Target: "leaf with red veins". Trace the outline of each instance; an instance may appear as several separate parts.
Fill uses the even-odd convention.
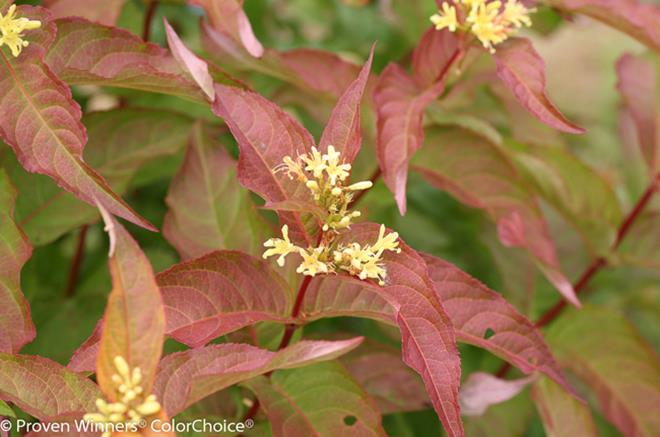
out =
[[[156,230],[153,226],[135,212],[117,195],[110,188],[103,177],[85,163],[82,154],[87,138],[86,130],[80,120],[82,115],[80,107],[72,98],[70,89],[54,75],[43,59],[55,36],[55,25],[49,18],[47,11],[41,8],[22,7],[18,9],[19,16],[42,20],[42,29],[29,31],[27,38],[30,44],[18,57],[10,56],[5,50],[0,50],[0,109],[3,115],[0,119],[0,137],[12,147],[20,163],[27,171],[46,175],[52,178],[63,188],[91,205],[102,204],[108,211],[147,229]]]
[[[458,397],[461,369],[454,329],[451,321],[437,295],[423,259],[412,249],[400,242],[402,253],[387,252],[384,256],[384,265],[387,271],[386,285],[382,287],[374,287],[376,291],[389,301],[396,311],[396,322],[402,335],[402,354],[404,362],[422,376],[430,399],[448,435],[452,437],[464,436]],[[378,238],[379,226],[372,224],[357,224],[339,238],[344,242],[357,242],[363,244],[372,244]]]
[[[252,56],[258,58],[264,54],[264,49],[262,45],[255,36],[248,18],[243,9],[243,0],[188,0],[189,3],[202,7],[206,12],[210,22],[214,29],[241,44],[244,49]]]
[[[362,133],[360,111],[361,103],[369,77],[374,54],[375,45],[371,50],[369,57],[355,81],[347,88],[336,104],[322,134],[319,144],[321,152],[326,152],[328,145],[333,145],[336,150],[342,154],[342,159],[348,163],[352,163],[359,151],[362,140]]]
[[[575,393],[566,380],[539,330],[500,295],[453,265],[439,258],[426,254],[422,254],[437,293],[452,321],[459,340],[485,349],[509,362],[527,374],[534,372],[543,372],[569,392]],[[492,335],[488,336],[490,330]]]
[[[409,162],[414,153],[422,146],[424,138],[423,121],[424,112],[428,105],[439,96],[444,88],[444,82],[438,82],[425,90],[421,90],[413,79],[398,64],[391,64],[382,72],[374,92],[374,100],[377,112],[377,151],[379,163],[385,183],[394,194],[400,213],[405,215],[406,207],[406,187]]]
[[[648,3],[637,0],[618,1],[614,0],[546,0],[548,5],[566,12],[575,13],[586,15],[624,32],[656,51],[660,51],[660,7],[652,2]]]
[[[55,18],[60,18],[74,16],[82,17],[93,22],[97,22],[104,25],[112,26],[116,25],[121,13],[125,0],[45,0],[42,5],[49,9]]]
[[[413,52],[412,61],[413,76],[415,80],[420,87],[426,88],[439,81],[446,80],[449,70],[460,54],[461,48],[459,41],[455,34],[446,29],[438,31],[432,26],[422,37],[419,43]]]
[[[69,414],[81,415],[87,412],[95,410],[95,400],[102,395],[97,385],[89,379],[68,369],[53,361],[40,357],[0,353],[0,399],[16,404],[21,410],[41,420],[46,420],[53,417]]]
[[[163,19],[166,31],[167,41],[174,57],[182,68],[190,74],[202,90],[206,94],[210,101],[214,101],[215,95],[213,84],[213,79],[209,73],[209,68],[207,63],[186,47],[169,23],[165,17]]]
[[[142,386],[146,394],[150,392],[161,355],[165,329],[165,316],[161,294],[155,279],[152,268],[147,258],[127,231],[101,208],[110,238],[110,258],[109,263],[113,286],[106,308],[100,342],[96,373],[98,382],[106,396],[112,401],[116,401],[116,386],[111,377],[118,373],[114,361],[117,356],[123,357],[131,368],[140,368],[142,373]]]
[[[358,346],[363,341],[362,336],[348,340],[334,341],[301,341],[276,352],[270,351],[246,344],[237,344],[229,343],[209,346],[166,355],[160,363],[154,389],[156,395],[169,415],[173,416],[200,400],[227,387],[277,369],[287,369],[305,366],[318,362],[335,359]]]
[[[236,251],[218,251],[194,260],[178,264],[158,275],[157,279],[162,292],[167,322],[167,333],[176,340],[192,347],[199,347],[220,336],[263,320],[288,322],[294,298],[292,291],[284,281],[266,262]]]
[[[192,80],[169,51],[154,44],[142,41],[139,37],[129,32],[118,28],[105,26],[79,18],[65,18],[57,20],[57,37],[46,57],[46,62],[57,76],[69,85],[86,85],[90,84],[140,90],[173,95],[195,102],[208,103],[207,97],[194,80]],[[211,65],[210,72],[216,82],[242,87],[246,86],[216,67]]]
[[[285,171],[274,172],[275,168],[282,164],[284,157],[288,156],[295,160],[300,155],[308,153],[315,144],[310,133],[288,114],[276,105],[256,93],[216,84],[216,99],[213,105],[214,112],[224,119],[238,143],[240,152],[238,167],[238,178],[242,185],[258,194],[268,202],[275,203],[290,200],[310,201],[311,197],[309,190],[303,183],[296,179],[291,180]],[[283,225],[287,223],[292,241],[309,247],[316,244],[306,227],[318,228],[312,215],[304,216],[295,212],[281,212],[279,215]]]
[[[561,270],[554,243],[549,233],[548,228],[536,199],[524,186],[522,179],[509,159],[497,146],[478,136],[459,129],[429,132],[428,145],[414,158],[413,168],[417,171],[435,187],[448,192],[466,205],[484,210],[498,226],[499,238],[505,246],[523,247],[532,255],[537,266],[566,299],[577,306],[579,303],[572,286]]]
[[[493,56],[497,65],[497,75],[514,95],[520,104],[539,120],[549,126],[564,132],[576,134],[584,134],[585,130],[566,119],[550,100],[546,91],[545,63],[536,51],[529,40],[522,38],[513,38],[498,46],[497,50]]]
[[[637,142],[648,167],[653,175],[660,167],[660,110],[658,102],[660,98],[657,82],[657,76],[651,63],[641,58],[630,54],[625,54],[617,61],[616,68],[618,79],[617,88],[621,95],[624,105],[624,110],[629,113],[635,127]]]
[[[3,304],[0,308],[0,331],[4,333],[0,337],[0,352],[16,353],[26,344],[32,341],[36,334],[35,327],[30,317],[30,307],[20,288],[20,273],[23,266],[31,256],[32,248],[23,233],[14,222],[13,215],[16,196],[16,190],[11,184],[4,170],[0,169],[0,300]]]
[[[166,239],[173,245],[184,260],[195,258],[219,249],[237,249],[259,257],[264,251],[263,243],[268,237],[268,224],[261,218],[247,190],[240,186],[236,178],[236,163],[214,138],[214,130],[197,122],[191,133],[183,165],[172,181],[166,200],[168,212],[164,219],[163,232]]]

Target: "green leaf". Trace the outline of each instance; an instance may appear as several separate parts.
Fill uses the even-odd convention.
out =
[[[258,256],[262,254],[264,242],[269,234],[268,225],[258,213],[248,191],[240,186],[236,177],[236,163],[216,140],[212,130],[198,122],[193,128],[183,165],[172,181],[166,201],[169,209],[164,221],[163,230],[165,237],[177,250],[183,259],[191,259],[215,250],[226,249],[240,250]]]
[[[275,372],[270,379],[261,377],[245,382],[244,385],[255,392],[269,419],[274,437],[283,437],[295,435],[316,436],[346,435],[367,436],[386,436],[381,424],[380,415],[373,402],[363,390],[350,377],[344,368],[336,362],[327,362],[299,369]]]
[[[0,330],[3,334],[0,338],[0,352],[17,353],[21,347],[33,340],[36,334],[35,328],[30,317],[30,307],[20,288],[20,273],[23,266],[31,255],[32,249],[21,230],[17,227],[13,219],[14,204],[16,196],[16,192],[4,171],[0,168],[0,302]]]
[[[12,408],[5,402],[4,401],[0,401],[0,416],[9,417],[16,417],[16,415]]]
[[[656,355],[627,321],[617,314],[606,310],[593,307],[586,307],[581,310],[572,312],[559,320],[548,333],[547,338],[556,357],[561,364],[586,382],[598,397],[603,415],[609,420],[625,435],[648,437],[657,436],[660,432],[660,417],[655,406],[660,405],[660,363]]]
[[[568,394],[558,385],[548,378],[544,377],[533,384],[532,397],[541,416],[548,437],[578,436],[583,437],[598,437],[591,413],[587,406]]]
[[[526,180],[540,196],[560,212],[579,232],[594,255],[603,255],[611,245],[615,238],[617,229],[622,220],[622,213],[615,193],[610,184],[593,169],[569,153],[559,148],[536,146],[526,146],[524,150],[513,155],[516,162]]]
[[[122,194],[130,187],[139,187],[149,180],[135,181],[139,169],[158,159],[167,159],[183,149],[192,126],[193,120],[183,115],[165,110],[151,110],[124,108],[104,112],[92,113],[82,119],[88,130],[89,140],[84,153],[85,161],[101,173],[115,192]],[[65,233],[82,225],[92,223],[98,219],[98,211],[62,190],[48,178],[40,175],[32,175],[25,172],[12,159],[4,164],[14,182],[21,188],[17,202],[17,220],[35,245],[42,245],[51,242]],[[164,176],[170,172],[170,166],[159,165],[158,171]]]

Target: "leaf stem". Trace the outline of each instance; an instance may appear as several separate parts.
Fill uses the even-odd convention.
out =
[[[142,37],[144,41],[149,41],[150,39],[152,23],[156,10],[158,6],[159,2],[158,0],[153,0],[149,2],[149,3],[145,12],[143,24],[143,33]]]
[[[610,250],[615,251],[620,245],[644,209],[650,202],[656,192],[660,190],[660,174],[656,174],[643,194],[619,227],[616,238]],[[588,266],[575,284],[574,288],[576,295],[586,292],[588,285],[593,277],[601,270],[607,266],[607,260],[603,257],[598,257]],[[563,311],[567,306],[566,301],[562,299],[547,311],[535,322],[535,327],[540,328],[546,326],[555,320]],[[511,367],[510,363],[504,363],[497,372],[495,376],[503,377],[507,374]]]
[[[87,234],[89,227],[88,225],[83,225],[80,229],[78,236],[78,240],[75,254],[71,264],[65,293],[65,297],[69,298],[74,295],[80,273],[81,268],[84,257],[84,252]]]

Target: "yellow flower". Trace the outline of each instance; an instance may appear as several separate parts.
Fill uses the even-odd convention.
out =
[[[282,228],[283,239],[277,238],[271,238],[264,243],[264,247],[271,248],[264,252],[263,257],[265,259],[274,255],[280,255],[277,260],[277,264],[281,267],[285,265],[285,257],[292,252],[296,252],[300,249],[292,244],[288,235],[288,226],[284,225]]]
[[[15,14],[17,6],[12,4],[4,17],[0,12],[0,47],[3,45],[7,45],[11,51],[14,57],[18,57],[20,54],[23,48],[29,45],[28,41],[23,40],[23,32],[27,30],[33,30],[41,27],[41,22],[36,20],[30,20],[24,17],[16,18]]]
[[[532,24],[529,13],[534,11],[534,9],[529,9],[522,3],[516,0],[508,0],[503,11],[502,16],[505,22],[510,25],[514,26],[517,28],[524,26],[530,27]]]
[[[324,247],[318,247],[316,248],[312,248],[308,250],[300,250],[300,254],[303,258],[303,262],[299,266],[296,271],[308,276],[314,276],[319,273],[328,273],[329,269],[327,264],[319,260],[319,256],[324,252]]]
[[[349,175],[351,168],[351,164],[340,164],[340,152],[335,150],[334,146],[330,145],[328,148],[327,153],[322,156],[326,162],[326,172],[330,180],[332,186],[336,185],[337,180],[344,181]]]
[[[455,32],[459,23],[457,17],[455,6],[451,6],[446,2],[442,4],[442,10],[435,14],[430,17],[431,22],[435,25],[436,30],[440,30],[447,27],[450,32]]]
[[[303,161],[308,165],[305,168],[306,171],[312,172],[315,178],[320,178],[323,172],[327,167],[325,162],[324,155],[321,154],[316,147],[312,147],[312,151],[310,155],[306,155],[302,157]]]
[[[377,257],[380,257],[384,251],[394,251],[400,253],[401,249],[397,247],[399,246],[398,238],[398,233],[394,232],[385,235],[385,231],[386,229],[384,225],[381,225],[377,242],[370,247],[375,252]]]

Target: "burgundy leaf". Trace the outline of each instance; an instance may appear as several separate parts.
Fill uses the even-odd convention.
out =
[[[437,295],[423,259],[413,250],[401,242],[402,253],[396,254],[389,253],[384,256],[384,264],[387,270],[387,279],[386,286],[374,288],[396,308],[396,319],[402,338],[402,353],[404,362],[422,376],[427,392],[446,431],[452,437],[464,435],[458,400],[458,391],[460,380],[460,360],[456,346],[454,328]],[[377,240],[379,227],[372,224],[361,224],[353,226],[349,232],[341,236],[342,240],[367,244]]]
[[[319,144],[320,151],[325,151],[329,145],[333,145],[337,151],[341,153],[344,160],[349,163],[353,161],[359,151],[362,140],[362,133],[360,119],[360,106],[370,73],[374,53],[375,45],[371,50],[369,57],[356,80],[346,89],[344,93],[339,99],[322,134]]]
[[[175,339],[192,347],[198,347],[215,338],[262,320],[287,321],[293,304],[292,291],[280,276],[270,268],[268,263],[239,252],[229,251],[218,251],[197,259],[179,264],[159,274],[157,278],[164,300],[167,323],[167,333]]]
[[[212,25],[214,29],[237,42],[241,43],[243,47],[251,56],[259,58],[264,54],[264,48],[254,34],[251,25],[247,16],[243,10],[243,0],[187,0],[191,3],[200,6],[205,9]]]
[[[387,435],[382,427],[380,414],[373,402],[359,385],[355,382],[338,362],[327,362],[304,368],[277,372],[269,379],[260,377],[247,381],[244,385],[255,392],[268,418],[274,437],[303,436],[317,437],[326,436],[384,437]]]
[[[490,406],[504,402],[512,398],[518,394],[528,385],[533,381],[534,376],[511,380],[506,380],[500,379],[490,374],[482,372],[476,372],[471,374],[465,382],[461,385],[460,397],[462,413],[468,416],[482,416]]]
[[[97,24],[78,18],[57,19],[57,37],[46,57],[46,62],[61,79],[71,85],[84,84],[92,84],[142,90],[174,95],[185,99],[203,103],[207,103],[207,98],[200,88],[184,71],[170,52],[154,44],[144,42],[137,36],[121,29]],[[244,85],[213,66],[210,72],[216,82],[243,87]]]
[[[165,17],[164,22],[168,44],[174,57],[182,68],[190,74],[202,90],[206,94],[210,101],[214,101],[215,95],[213,84],[213,79],[209,73],[209,69],[208,64],[196,55],[189,49],[184,44],[169,23]]]
[[[45,0],[42,5],[49,9],[53,14],[55,18],[75,16],[84,18],[93,22],[97,22],[104,25],[114,26],[117,22],[120,16],[125,0]]]
[[[74,372],[86,372],[93,373],[96,369],[96,364],[103,325],[103,320],[101,319],[97,324],[93,332],[74,353],[67,367]]]
[[[489,289],[480,282],[449,263],[430,255],[422,254],[423,259],[426,263],[436,291],[454,325],[458,339],[485,349],[506,360],[528,374],[535,371],[543,372],[567,390],[573,392],[554,359],[540,332],[533,324],[497,293]]]
[[[428,87],[437,82],[445,79],[452,65],[460,54],[461,47],[455,34],[446,29],[438,31],[432,26],[422,37],[419,43],[415,49],[412,56],[412,61],[413,75],[418,85],[423,88]]]
[[[635,0],[547,0],[549,5],[567,12],[583,14],[601,21],[630,35],[656,51],[660,50],[660,7],[656,4]]]
[[[529,40],[522,38],[514,38],[499,46],[494,56],[497,66],[497,74],[503,82],[515,96],[521,105],[542,122],[549,126],[564,132],[577,134],[584,133],[584,129],[572,123],[564,117],[549,99],[546,92],[545,63],[535,50]]]
[[[161,353],[164,339],[165,317],[160,291],[156,283],[152,268],[147,258],[127,231],[101,208],[110,238],[110,257],[109,264],[113,282],[113,288],[109,296],[102,327],[96,373],[98,382],[107,397],[114,402],[117,396],[116,385],[112,380],[112,376],[117,373],[114,361],[117,356],[123,357],[131,368],[140,368],[143,376],[141,384],[146,394],[150,392]]]
[[[641,151],[652,174],[660,167],[660,109],[658,104],[659,92],[657,85],[657,78],[652,64],[639,57],[634,56],[630,54],[626,54],[619,59],[616,65],[618,79],[617,88],[622,96],[624,107],[629,113],[635,126],[637,141]]]
[[[546,223],[535,198],[528,192],[515,168],[506,155],[494,144],[479,136],[460,130],[433,131],[428,141],[429,145],[416,156],[413,165],[430,183],[440,189],[447,191],[466,205],[477,208],[484,209],[497,224],[500,239],[506,246],[523,247],[534,257],[535,263],[562,295],[575,305],[579,305],[572,286],[562,272],[558,261],[554,243],[549,234]]]
[[[0,300],[3,304],[0,308],[0,330],[3,334],[0,338],[0,352],[16,353],[26,344],[32,341],[36,334],[35,327],[30,317],[30,307],[20,288],[20,273],[23,266],[31,256],[32,249],[25,236],[15,223],[13,217],[16,191],[10,182],[4,170],[0,169]]]
[[[422,91],[413,79],[397,64],[391,64],[382,72],[374,92],[374,100],[377,110],[378,125],[377,153],[380,167],[383,173],[383,179],[394,195],[401,214],[405,214],[406,208],[406,186],[409,162],[412,156],[422,145],[424,137],[424,132],[422,124],[424,112],[427,106],[441,94],[445,84],[441,81]]]
[[[283,172],[274,172],[274,168],[282,163],[284,156],[295,158],[310,151],[315,142],[310,133],[289,115],[276,105],[256,93],[220,85],[216,85],[217,98],[213,105],[214,112],[224,119],[239,144],[240,153],[238,167],[238,177],[242,185],[262,196],[266,201],[275,203],[287,200],[302,200],[307,201],[311,198],[308,188],[297,180],[292,180]],[[299,213],[283,213],[279,214],[284,224],[288,225],[292,240],[309,245],[313,244]]]
[[[170,354],[161,360],[155,385],[155,393],[169,415],[173,416],[198,401],[224,388],[274,370],[305,366],[316,362],[333,359],[357,347],[362,341],[362,336],[348,340],[336,341],[301,341],[279,351],[273,352],[246,344],[222,344]]]
[[[191,259],[218,249],[235,249],[256,255],[261,253],[268,233],[267,229],[268,225],[259,215],[250,197],[249,192],[239,185],[236,179],[236,164],[220,144],[213,139],[214,131],[198,122],[192,131],[183,165],[172,181],[166,201],[169,209],[164,221],[163,230],[164,236],[177,250],[183,259]]]
[[[99,388],[90,380],[83,376],[73,372],[55,362],[44,358],[24,355],[11,355],[0,352],[0,399],[14,403],[25,412],[41,420],[65,414],[83,413],[95,410],[95,400],[101,396]]]
[[[3,115],[0,119],[0,137],[12,147],[23,167],[30,172],[44,174],[52,178],[63,188],[91,205],[99,203],[111,212],[148,229],[156,229],[131,209],[126,203],[113,192],[102,177],[84,162],[82,153],[87,140],[87,134],[80,120],[82,110],[72,98],[70,89],[57,78],[42,61],[55,36],[55,26],[48,16],[46,10],[39,8],[21,7],[18,12],[21,16],[42,20],[43,29],[30,31],[30,45],[16,58],[8,56],[7,52],[0,52],[0,111]]]

